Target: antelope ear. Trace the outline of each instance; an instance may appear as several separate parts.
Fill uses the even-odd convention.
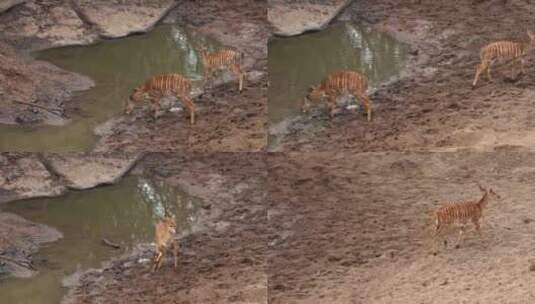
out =
[[[477,184],[477,185],[481,191],[486,192],[488,191],[484,188],[478,183]]]

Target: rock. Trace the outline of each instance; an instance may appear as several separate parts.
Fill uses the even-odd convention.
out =
[[[126,36],[135,33],[144,33],[148,31],[176,5],[176,1],[168,0],[151,1],[150,5],[147,1],[126,1],[110,5],[110,1],[78,0],[78,14],[88,22],[97,28],[100,36],[104,38],[117,38]]]
[[[6,11],[15,6],[23,3],[27,1],[25,0],[0,0],[0,13],[2,13],[5,11]]]
[[[0,258],[0,275],[2,270],[15,277],[30,277],[36,273],[31,266],[31,259],[32,253],[36,252],[40,244],[56,241],[64,236],[56,229],[40,224],[32,223],[17,215],[9,213],[0,213],[0,254],[4,259]]]
[[[127,172],[134,166],[139,157],[139,154],[122,154],[118,155],[100,154],[90,154],[74,153],[72,154],[51,154],[46,156],[47,161],[53,171],[64,179],[68,188],[75,189],[87,189],[95,187],[102,184],[112,184],[116,182]]]
[[[59,113],[63,112],[64,101],[69,100],[73,92],[88,89],[94,85],[93,81],[88,77],[64,71],[48,62],[29,60],[14,48],[10,46],[0,42],[0,66],[4,67],[0,71],[0,91],[3,91],[2,100],[14,102],[0,102],[0,123],[11,124],[19,123],[24,124],[41,122],[55,125],[62,124],[63,119],[44,110],[15,102],[33,103],[54,110]]]
[[[29,155],[22,155],[14,153],[12,154],[6,153],[0,155],[0,203],[27,198],[40,197],[50,197],[62,194],[67,188],[60,184],[41,162],[35,154]]]
[[[348,5],[351,3],[351,0],[333,0],[326,4],[319,4],[306,1],[295,1],[299,3],[277,0],[269,1],[268,16],[268,20],[274,28],[274,34],[281,36],[292,36],[301,34],[310,31],[315,31],[323,29]]]
[[[121,123],[125,121],[124,117],[116,117],[118,118],[113,118],[101,124],[96,126],[93,131],[94,134],[98,136],[104,136],[112,134],[115,127]]]

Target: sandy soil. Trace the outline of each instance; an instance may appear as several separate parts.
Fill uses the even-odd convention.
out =
[[[470,89],[481,47],[490,42],[502,39],[527,40],[526,29],[535,27],[533,16],[534,7],[525,1],[461,1],[454,4],[432,1],[356,1],[342,13],[341,19],[372,24],[375,28],[388,32],[411,45],[413,56],[402,79],[381,89],[371,96],[375,104],[373,121],[369,123],[350,114],[338,116],[334,121],[302,118],[292,128],[281,147],[285,151],[323,151],[327,149],[347,150],[352,152],[394,150],[419,150],[452,151],[466,149],[490,151],[504,147],[512,147],[531,150],[535,147],[533,117],[533,97],[535,93],[530,86],[535,82],[533,58],[526,66],[526,74],[516,79],[510,79],[510,68],[502,66],[493,69],[495,83],[490,83],[484,78],[475,90]]]
[[[333,153],[279,154],[269,158],[269,199],[268,220],[270,227],[275,233],[269,241],[268,262],[269,295],[271,303],[530,303],[535,302],[535,260],[533,254],[535,228],[532,192],[535,175],[535,154],[519,153],[390,153],[363,153],[356,155]],[[451,247],[441,249],[437,256],[432,255],[432,211],[446,201],[476,199],[482,196],[475,182],[494,189],[503,199],[490,202],[484,214],[482,240],[470,226],[459,249]],[[449,234],[450,244],[455,243],[457,230],[452,229]]]
[[[157,178],[164,179],[169,185],[178,185],[187,192],[202,199],[204,203],[200,216],[200,226],[197,231],[181,240],[182,252],[178,270],[174,271],[172,267],[172,259],[168,259],[160,271],[156,273],[150,272],[150,265],[146,263],[138,263],[139,258],[152,258],[152,248],[140,254],[113,262],[102,271],[90,271],[82,276],[77,287],[72,290],[65,303],[122,303],[126,302],[155,303],[267,303],[267,279],[265,271],[266,263],[267,223],[265,197],[267,171],[264,154],[221,153],[194,157],[177,157],[173,154],[149,154],[140,166],[145,173],[153,174]]]

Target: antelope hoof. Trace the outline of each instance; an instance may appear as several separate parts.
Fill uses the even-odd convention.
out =
[[[459,243],[458,245],[457,243],[455,246],[455,249],[459,249],[460,247]]]

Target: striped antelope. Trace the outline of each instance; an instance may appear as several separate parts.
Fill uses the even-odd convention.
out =
[[[482,197],[477,201],[470,201],[454,202],[446,204],[435,211],[434,216],[435,220],[434,235],[435,241],[441,232],[442,232],[449,226],[453,224],[460,224],[460,229],[459,236],[455,247],[458,248],[464,232],[464,227],[469,220],[474,224],[475,228],[481,237],[480,225],[479,221],[482,217],[483,210],[487,205],[491,197],[494,198],[502,198],[491,189],[487,190],[478,184],[478,186],[483,193]],[[445,247],[447,244],[446,240],[444,240]],[[436,247],[434,252],[436,255]]]
[[[511,73],[511,78],[514,78],[514,61],[519,61],[520,63],[521,72],[524,73],[525,58],[528,51],[532,49],[535,44],[535,36],[531,31],[527,31],[529,40],[525,42],[501,41],[491,43],[483,47],[480,52],[480,64],[476,67],[476,71],[472,86],[475,87],[478,81],[480,74],[486,70],[487,74],[488,80],[492,82],[491,71],[491,66],[496,61],[506,61],[508,60],[513,61]]]
[[[174,267],[176,270],[178,259],[179,247],[177,241],[175,240],[176,228],[177,228],[176,223],[174,216],[172,217],[164,217],[160,222],[156,224],[155,229],[155,234],[156,252],[154,256],[153,262],[153,266],[152,271],[156,271],[160,268],[163,261],[163,258],[167,250],[171,247],[174,257]]]
[[[368,82],[367,77],[355,71],[341,70],[332,73],[318,85],[311,87],[308,95],[302,100],[302,112],[308,112],[313,102],[317,102],[321,101],[326,97],[328,98],[327,103],[330,110],[330,116],[333,117],[337,106],[336,98],[345,93],[349,93],[361,101],[366,109],[368,122],[371,120],[371,101],[366,94],[368,87]]]
[[[179,74],[173,73],[167,73],[152,77],[143,84],[135,88],[128,100],[125,112],[130,115],[137,103],[140,103],[148,97],[151,102],[154,118],[156,119],[161,108],[160,102],[163,96],[176,96],[189,111],[190,115],[190,123],[195,124],[195,106],[190,97],[191,89],[191,81]]]
[[[241,92],[243,88],[244,74],[241,69],[243,58],[243,53],[228,48],[217,51],[209,53],[206,49],[201,49],[200,53],[201,53],[204,69],[204,77],[205,85],[208,80],[212,78],[214,73],[220,70],[230,70],[237,75],[239,83],[239,91]]]

